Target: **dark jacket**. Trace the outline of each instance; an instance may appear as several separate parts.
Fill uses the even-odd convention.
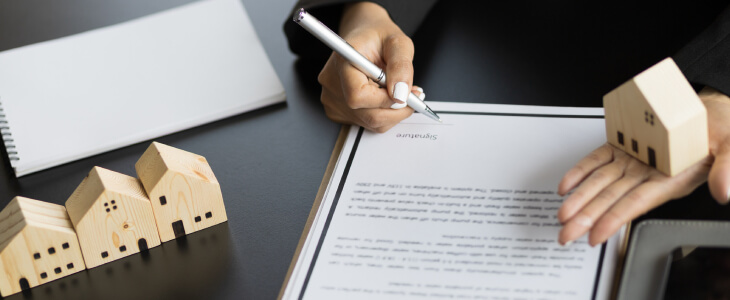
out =
[[[693,1],[691,5],[698,6],[706,12],[702,20],[685,19],[681,14],[669,16],[664,19],[669,19],[680,27],[686,23],[689,31],[697,31],[691,34],[696,37],[688,41],[682,41],[685,46],[680,49],[672,56],[690,82],[698,89],[704,86],[710,86],[730,96],[730,6],[721,8],[727,4],[716,4],[722,2],[712,1],[714,5]],[[433,0],[374,0],[389,12],[393,20],[408,35],[412,35],[416,30],[437,1]],[[292,21],[290,15],[283,26],[289,42],[290,49],[301,57],[310,58],[326,58],[332,51],[303,30]],[[343,5],[352,0],[301,0],[295,6],[292,12],[302,7],[308,10],[336,32],[342,12]],[[618,4],[611,3],[602,5],[625,5],[627,13],[632,13],[632,3],[622,3],[619,0]],[[475,5],[482,6],[474,9],[488,9],[486,1],[474,1]],[[628,26],[622,22],[622,16],[615,16],[616,26]],[[658,4],[655,9],[659,10],[666,9]],[[681,7],[672,11],[682,11]],[[595,7],[591,9],[603,9],[600,7]],[[609,10],[613,13],[618,10]],[[613,26],[611,23],[604,26]]]

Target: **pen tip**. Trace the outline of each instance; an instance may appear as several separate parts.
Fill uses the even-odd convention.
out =
[[[293,21],[297,23],[298,23],[304,18],[307,13],[304,9],[305,8],[300,8],[297,13],[293,14]]]

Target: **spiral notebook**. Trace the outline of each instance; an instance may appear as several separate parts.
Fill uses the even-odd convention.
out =
[[[284,101],[285,91],[266,54],[242,5],[239,0],[203,0],[123,23],[41,43],[0,52],[0,130],[12,166],[18,177],[86,157],[252,110],[264,106]]]

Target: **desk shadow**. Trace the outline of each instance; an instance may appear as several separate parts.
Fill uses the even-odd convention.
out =
[[[0,160],[2,160],[2,163],[0,163],[0,182],[4,182],[8,183],[9,190],[4,191],[0,191],[0,196],[2,196],[2,199],[11,199],[12,196],[18,194],[19,187],[19,183],[17,178],[12,167],[10,159],[9,152],[15,153],[16,150],[13,148],[8,148],[4,142],[0,142]],[[3,139],[11,137],[0,134],[0,135]],[[0,122],[0,129],[4,127],[2,122]],[[0,107],[0,115],[4,114]]]
[[[167,242],[146,252],[137,254],[42,285],[4,299],[149,299],[203,299],[216,292],[228,271],[232,256],[231,243],[228,222],[188,235],[183,238]]]
[[[319,74],[327,59],[310,58],[308,59],[299,58],[294,63],[294,69],[298,76],[296,82],[300,91],[304,91],[306,98],[319,100],[321,92],[321,86],[318,81]]]

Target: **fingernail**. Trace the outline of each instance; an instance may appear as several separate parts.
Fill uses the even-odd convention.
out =
[[[399,82],[395,84],[393,95],[394,98],[401,101],[406,102],[409,92],[408,84],[404,82]]]
[[[407,106],[407,103],[396,103],[398,102],[395,103],[391,105],[391,109],[401,109]]]
[[[422,93],[418,96],[420,100],[424,100],[426,96],[426,94],[422,92],[420,92]]]
[[[568,247],[573,244],[573,241],[569,241],[565,243],[564,242],[563,247]]]
[[[573,222],[574,222],[579,225],[586,227],[590,227],[593,225],[593,221],[588,217],[587,216],[579,215],[580,216],[576,216]]]
[[[416,90],[420,92],[421,93],[425,92],[424,91],[421,87],[416,87]]]

